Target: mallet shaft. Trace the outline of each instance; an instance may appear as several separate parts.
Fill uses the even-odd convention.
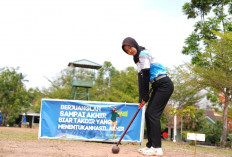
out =
[[[122,139],[126,133],[132,123],[140,110],[142,108],[140,105],[137,111],[130,122],[126,129],[119,140],[116,145],[117,147],[119,145]],[[149,91],[149,96],[152,91],[152,87]],[[144,103],[145,103],[145,102],[144,101]]]
[[[140,110],[140,108],[139,108],[133,117],[126,129],[121,137],[117,143],[116,147],[117,146],[120,144],[120,143],[122,139],[126,133],[133,121],[137,115]]]

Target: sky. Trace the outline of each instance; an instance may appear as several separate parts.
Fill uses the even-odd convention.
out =
[[[148,48],[158,62],[162,63],[165,67],[172,68],[190,60],[189,56],[181,55],[181,51],[184,45],[184,41],[193,30],[194,21],[188,19],[182,12],[182,5],[189,0],[96,0],[0,0],[0,68],[7,67],[20,68],[19,70],[29,82],[25,82],[26,88],[47,88],[51,85],[47,79],[54,80],[60,72],[68,67],[68,63],[78,60],[87,59],[97,63],[103,65],[104,61],[109,61],[118,70],[124,70],[130,66],[136,67],[131,56],[128,55],[122,51],[121,46],[123,39],[127,37],[133,37],[142,46]]]

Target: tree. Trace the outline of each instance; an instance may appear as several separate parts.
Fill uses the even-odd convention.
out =
[[[210,87],[217,90],[218,92],[220,91],[224,92],[225,96],[225,104],[223,110],[224,111],[223,118],[223,128],[221,142],[221,147],[225,148],[226,140],[227,125],[226,123],[228,107],[228,102],[230,98],[230,92],[229,83],[230,76],[231,66],[229,62],[231,62],[231,48],[229,44],[231,45],[231,40],[227,32],[232,31],[232,24],[231,20],[232,8],[232,0],[213,0],[211,1],[191,0],[191,2],[187,3],[183,6],[183,11],[188,17],[194,19],[200,16],[201,20],[195,24],[195,28],[193,33],[185,40],[185,45],[182,52],[184,54],[192,56],[192,63],[194,66],[195,73],[199,73],[199,76],[195,75],[200,81],[202,87],[208,88]],[[214,32],[222,32],[225,34],[219,34]],[[213,18],[208,16],[213,15]],[[208,15],[207,19],[204,17]]]
[[[176,66],[174,70],[169,70],[169,74],[174,84],[175,89],[171,97],[170,101],[172,104],[176,104],[179,108],[183,108],[187,106],[191,106],[197,104],[204,96],[205,95],[201,93],[202,88],[199,85],[192,82],[191,77],[190,77],[184,73],[183,72],[184,68],[185,70],[185,65],[181,65],[177,67]]]
[[[104,101],[108,100],[108,96],[109,96],[111,90],[108,89],[111,89],[112,79],[112,78],[117,72],[113,65],[112,66],[111,62],[105,61],[101,69],[99,69],[97,77],[95,81],[95,84],[92,91],[90,92],[91,96],[94,100],[103,101]]]
[[[182,119],[184,117],[194,117],[195,111],[194,107],[193,106],[197,104],[204,96],[204,94],[200,94],[201,89],[200,86],[191,82],[191,78],[183,73],[181,73],[181,72],[184,67],[184,65],[180,65],[173,70],[169,70],[169,74],[173,81],[175,90],[174,91],[170,99],[170,101],[172,104],[172,108],[170,108],[168,109],[168,113],[169,113],[173,116],[176,114],[180,119],[181,117],[181,131],[183,126]],[[169,135],[170,133],[170,128],[169,130]]]
[[[70,97],[71,90],[72,78],[80,76],[80,77],[84,77],[83,72],[78,73],[77,75],[73,76],[73,69],[68,68],[63,70],[57,76],[57,77],[52,80],[47,79],[51,84],[51,86],[46,89],[47,88],[42,89],[42,92],[44,96],[48,98],[59,99],[69,99]]]
[[[232,34],[231,32],[225,33],[221,33],[213,32],[220,37],[219,39],[215,39],[211,41],[207,40],[205,41],[207,42],[209,46],[208,47],[204,49],[204,52],[200,58],[201,60],[207,64],[207,66],[196,66],[188,65],[189,71],[191,71],[191,74],[186,71],[182,73],[188,74],[187,73],[192,76],[192,82],[193,82],[199,85],[203,88],[208,89],[212,89],[215,91],[219,92],[223,92],[224,96],[225,96],[225,100],[223,108],[223,126],[221,142],[221,147],[225,147],[226,143],[227,131],[227,126],[228,110],[229,100],[231,103],[232,97],[231,93],[232,87],[232,60],[231,62],[232,56]]]
[[[173,109],[171,105],[169,104],[168,103],[164,110],[163,114],[165,114],[167,120],[167,124],[166,122],[168,129],[168,140],[171,140],[171,128],[173,125],[172,121],[173,119],[174,111],[171,109]]]
[[[203,128],[201,132],[206,135],[206,143],[211,142],[209,143],[216,144],[220,141],[220,138],[222,130],[223,125],[221,121],[216,121],[216,123],[215,124],[211,124],[207,123],[203,126]]]
[[[138,96],[138,88],[137,71],[133,67],[129,67],[125,70],[117,71],[110,62],[104,62],[103,66],[98,72],[97,77],[94,82],[94,84],[90,91],[91,100],[98,101],[122,102],[127,102],[131,103],[138,102],[139,97]],[[49,98],[66,99],[70,99],[71,86],[72,78],[79,79],[88,79],[92,77],[94,73],[82,69],[78,69],[75,73],[74,77],[72,69],[63,69],[57,76],[54,80],[50,80],[51,86],[47,89],[43,89],[42,93]],[[77,89],[80,90],[82,89]]]
[[[191,55],[192,57],[192,63],[194,64],[201,65],[205,65],[203,64],[205,63],[200,60],[201,53],[202,55],[201,47],[203,46],[207,46],[206,42],[201,43],[201,39],[205,39],[210,40],[215,39],[218,37],[211,31],[213,30],[218,32],[222,31],[220,32],[232,31],[231,15],[232,13],[232,1],[230,0],[203,0],[205,1],[199,0],[191,0],[191,2],[188,2],[184,4],[182,8],[183,12],[187,17],[189,19],[195,19],[199,17],[200,15],[200,21],[196,22],[194,26],[195,28],[191,35],[185,40],[185,45],[183,48],[182,53],[187,55]],[[228,14],[225,13],[227,10]]]
[[[30,89],[31,93],[33,93],[34,96],[32,97],[34,97],[32,101],[32,105],[30,109],[34,112],[36,113],[40,113],[41,104],[42,98],[46,97],[45,96],[40,90],[39,88],[34,88],[36,89]]]
[[[181,138],[180,137],[182,143],[183,126],[183,118],[185,118],[189,120],[188,123],[190,123],[190,120],[196,117],[195,116],[196,111],[195,107],[191,106],[188,106],[184,108],[180,108],[176,110],[177,117],[180,117],[181,121],[181,134],[180,132]]]
[[[94,90],[91,92],[94,92],[94,96],[95,100],[100,101],[122,102],[126,102],[133,103],[138,102],[138,87],[137,72],[133,67],[129,67],[125,69],[127,70],[117,71],[113,68],[110,77],[111,75],[111,83],[109,87],[108,85],[108,81],[107,77],[103,77],[105,73],[103,70],[99,72],[98,77],[94,86]]]
[[[114,75],[116,71],[112,64],[110,63],[112,62],[105,61],[102,68],[101,67],[100,72],[103,72],[105,77],[106,82],[109,82],[107,83],[109,88],[111,85],[111,79]]]
[[[127,67],[126,70],[118,72],[112,78],[112,88],[111,86],[112,93],[110,97],[110,101],[116,101],[134,103],[138,103],[139,99],[138,84],[138,74],[137,69],[136,71],[134,67]]]
[[[72,86],[72,81],[75,80],[89,80],[93,81],[94,73],[93,71],[81,68],[77,69],[69,68],[65,68],[67,69],[63,69],[53,80],[48,80],[51,84],[51,85],[48,89],[44,88],[42,91],[45,96],[49,98],[58,99],[70,99],[71,92]],[[84,91],[85,93],[85,89],[81,88],[82,87],[77,87],[77,91],[81,92]]]
[[[19,115],[20,112],[26,112],[30,106],[31,101],[34,99],[34,93],[32,89],[27,90],[23,85],[22,82],[22,74],[18,73],[17,70],[19,69],[10,68],[6,67],[0,69],[0,106],[3,116],[3,125],[9,124],[12,125],[14,124],[15,120]]]
[[[196,109],[194,113],[194,117],[191,117],[191,118],[188,124],[190,124],[192,129],[190,129],[194,131],[198,131],[202,130],[203,127],[205,123],[205,116],[204,114],[205,110],[203,109]]]

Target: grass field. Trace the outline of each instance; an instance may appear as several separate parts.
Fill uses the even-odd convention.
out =
[[[137,152],[137,149],[141,147],[140,145],[136,144],[123,144],[119,146],[120,150],[119,154],[112,154],[111,149],[115,144],[110,143],[90,142],[76,141],[62,140],[58,140],[38,139],[38,129],[22,128],[0,127],[0,157],[33,157],[40,156],[46,157],[50,156],[53,157],[57,157],[61,156],[64,157],[68,156],[89,157],[115,157],[127,157],[144,156]],[[194,155],[195,147],[188,144],[184,144],[174,143],[170,141],[163,141],[164,157],[189,157],[193,156],[204,157],[232,157],[232,149],[206,148],[197,146],[196,151],[197,155]],[[144,143],[147,141],[145,139]]]

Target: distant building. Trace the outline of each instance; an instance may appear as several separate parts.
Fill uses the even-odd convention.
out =
[[[215,121],[221,120],[222,122],[223,118],[222,116],[215,113],[214,110],[215,109],[208,109],[206,110],[205,111],[205,117],[208,121],[209,122],[214,124],[215,123],[217,122]],[[232,134],[232,119],[228,117],[227,119],[228,129],[230,129],[230,130]]]
[[[19,119],[16,121],[18,121],[17,123],[19,124],[23,116],[25,116],[26,122],[22,123],[22,127],[38,128],[39,127],[40,113],[37,113],[30,112],[26,113],[20,113]]]
[[[204,114],[207,121],[208,119],[208,122],[213,123],[213,124],[217,122],[215,121],[222,120],[222,116],[217,114],[215,114],[214,109],[206,109]]]

